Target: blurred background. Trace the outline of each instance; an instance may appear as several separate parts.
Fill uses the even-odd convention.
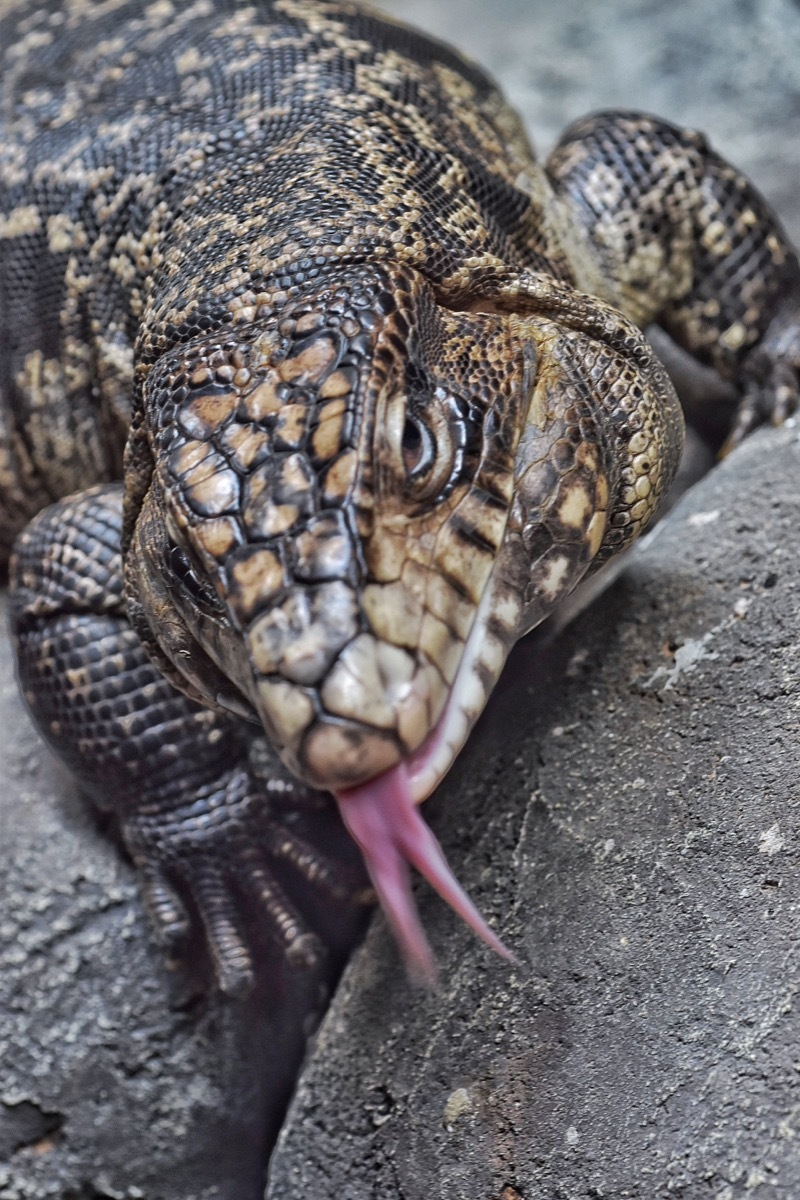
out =
[[[377,6],[454,44],[489,69],[522,115],[539,152],[544,155],[570,121],[600,107],[628,107],[653,112],[679,124],[697,127],[709,135],[715,148],[746,170],[776,207],[795,242],[800,241],[800,2],[794,0],[551,0],[385,0]]]

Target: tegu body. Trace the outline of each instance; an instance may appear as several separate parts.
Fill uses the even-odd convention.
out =
[[[429,974],[431,961],[409,897],[404,860],[414,861],[492,944],[500,945],[459,890],[413,806],[430,794],[465,741],[516,639],[548,615],[585,574],[629,544],[651,519],[679,463],[683,424],[671,383],[637,326],[658,320],[691,351],[742,385],[744,428],[766,392],[784,412],[796,398],[798,262],[756,190],[694,134],[634,113],[602,114],[569,130],[543,170],[518,121],[485,74],[450,49],[354,4],[325,0],[97,5],[69,0],[59,10],[16,9],[5,19],[0,174],[3,364],[0,439],[0,515],[9,540],[49,500],[124,475],[122,530],[117,491],[105,488],[50,511],[24,534],[15,561],[15,619],[25,694],[45,733],[87,781],[135,759],[135,785],[118,805],[127,840],[146,873],[152,906],[167,932],[180,924],[175,875],[201,908],[223,980],[251,968],[237,934],[224,943],[191,871],[192,837],[180,814],[202,800],[219,824],[246,792],[248,819],[258,825],[258,792],[235,739],[222,755],[228,731],[248,721],[261,728],[293,778],[336,795],[411,964]],[[185,697],[162,699],[209,769],[185,787],[148,770],[147,755],[177,744],[147,695],[173,684]],[[96,620],[113,615],[115,634],[91,653]],[[223,830],[217,874],[234,869]],[[71,610],[78,624],[52,629]]]

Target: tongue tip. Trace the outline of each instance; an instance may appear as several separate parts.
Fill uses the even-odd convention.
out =
[[[422,959],[411,955],[401,946],[401,951],[405,968],[412,983],[422,989],[429,992],[437,992],[439,988],[439,975],[438,964],[435,957],[430,951],[426,941],[427,955]]]
[[[501,958],[515,966],[520,966],[519,959],[509,947],[487,926],[489,937],[480,932],[476,931],[483,942],[495,953]]]

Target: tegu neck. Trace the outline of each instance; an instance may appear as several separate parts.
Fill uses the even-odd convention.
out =
[[[462,161],[457,148],[431,135],[422,151],[399,113],[391,120],[379,106],[373,111],[331,112],[324,94],[289,119],[236,142],[235,148],[203,147],[164,184],[164,194],[136,251],[145,268],[144,307],[140,322],[139,358],[150,362],[176,342],[251,316],[268,294],[296,292],[359,263],[398,265],[423,273],[444,296],[471,295],[480,276],[510,267],[539,266],[558,274],[565,272],[556,241],[542,261],[531,253],[531,226],[540,226],[546,208],[541,197],[519,190],[501,162],[491,173],[469,155]],[[499,226],[493,206],[501,201],[517,214],[507,229]]]

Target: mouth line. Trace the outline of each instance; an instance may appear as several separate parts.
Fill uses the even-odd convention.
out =
[[[490,575],[463,650],[462,658],[440,716],[421,744],[404,759],[414,803],[421,804],[437,787],[456,760],[481,712],[500,673],[505,657],[505,648],[500,663],[486,661],[490,644],[497,645],[496,637],[487,628],[493,607],[494,591]],[[487,684],[484,679],[487,675],[491,681]]]
[[[515,962],[514,956],[496,935],[456,879],[439,844],[421,816],[418,806],[437,786],[455,760],[491,690],[480,677],[480,668],[490,669],[484,658],[491,640],[487,631],[493,591],[490,581],[482,599],[464,651],[462,661],[442,713],[433,729],[416,750],[381,774],[354,787],[334,792],[344,823],[362,851],[366,865],[382,907],[412,977],[430,987],[436,984],[436,963],[420,921],[411,889],[409,866],[413,865],[474,932],[500,956]]]

